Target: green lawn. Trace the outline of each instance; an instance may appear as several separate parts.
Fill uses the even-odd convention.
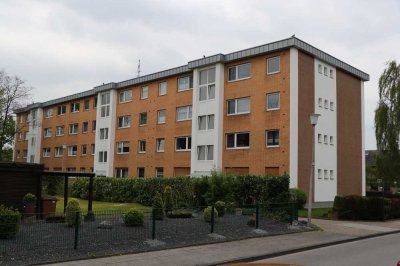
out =
[[[312,209],[312,214],[311,212],[312,218],[321,219],[319,218],[326,219],[328,218],[328,213],[332,211],[332,208],[316,208]],[[301,217],[308,217],[308,210],[306,209],[302,209],[298,211],[298,216]]]
[[[148,207],[137,203],[117,203],[107,202],[93,201],[93,210],[94,212],[99,211],[124,211],[134,207],[138,208],[146,212],[150,212],[152,207]],[[57,213],[61,213],[63,212],[64,204],[64,198],[61,196],[56,197],[59,199],[57,203],[56,210]],[[75,198],[74,199],[78,200],[83,213],[87,212],[88,202],[89,201],[85,200]],[[73,198],[68,198],[70,199],[68,200],[73,199]]]

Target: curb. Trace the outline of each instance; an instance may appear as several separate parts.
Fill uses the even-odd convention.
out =
[[[267,259],[275,257],[282,256],[290,254],[302,252],[315,249],[331,246],[363,240],[373,238],[394,234],[400,233],[400,230],[394,230],[394,231],[378,233],[357,237],[341,240],[319,244],[317,244],[305,247],[294,249],[280,251],[271,253],[248,257],[244,257],[236,259],[223,261],[217,263],[205,264],[200,265],[203,266],[212,266],[223,265],[227,266],[233,263],[239,263],[254,262],[252,261]]]

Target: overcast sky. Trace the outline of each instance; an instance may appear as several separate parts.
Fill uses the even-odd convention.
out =
[[[400,62],[400,0],[365,1],[336,0],[332,1],[256,1],[248,0],[242,1],[204,0],[190,1],[119,1],[115,0],[35,1],[0,0],[0,69],[4,69],[8,74],[21,76],[33,88],[32,101],[44,101],[90,89],[103,83],[116,82],[136,77],[138,60],[141,59],[141,75],[147,74],[186,64],[191,60],[218,53],[227,53],[287,38],[294,34],[299,38],[369,74],[371,80],[365,84],[365,109],[366,149],[376,149],[373,122],[377,99],[377,83],[387,61],[394,59]]]

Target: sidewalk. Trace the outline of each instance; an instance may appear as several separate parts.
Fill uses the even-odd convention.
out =
[[[353,240],[361,237],[365,237],[377,235],[384,233],[391,233],[400,232],[400,220],[383,222],[369,222],[337,221],[313,219],[313,223],[324,231],[317,231],[276,236],[256,238],[251,239],[206,245],[142,253],[109,257],[96,259],[84,260],[61,263],[52,265],[95,265],[99,266],[104,265],[147,265],[151,266],[156,265],[213,265],[220,264],[232,261],[245,260],[251,258],[261,258],[270,256],[273,254],[283,254],[295,250],[306,249],[315,246],[332,244],[336,242]]]

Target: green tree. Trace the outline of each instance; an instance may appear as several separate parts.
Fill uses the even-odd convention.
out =
[[[400,174],[400,157],[399,148],[400,126],[400,66],[394,60],[387,63],[387,66],[380,77],[379,82],[379,100],[377,109],[375,111],[375,132],[378,152],[377,159],[377,177],[379,178],[383,177],[385,181],[391,183],[399,178]]]
[[[16,76],[9,76],[3,69],[0,72],[0,146],[1,150],[0,155],[0,161],[5,160],[3,151],[11,147],[16,131],[15,123],[13,115],[14,110],[24,105],[29,99],[29,93],[31,90],[31,88],[25,85],[25,81],[20,78]]]

